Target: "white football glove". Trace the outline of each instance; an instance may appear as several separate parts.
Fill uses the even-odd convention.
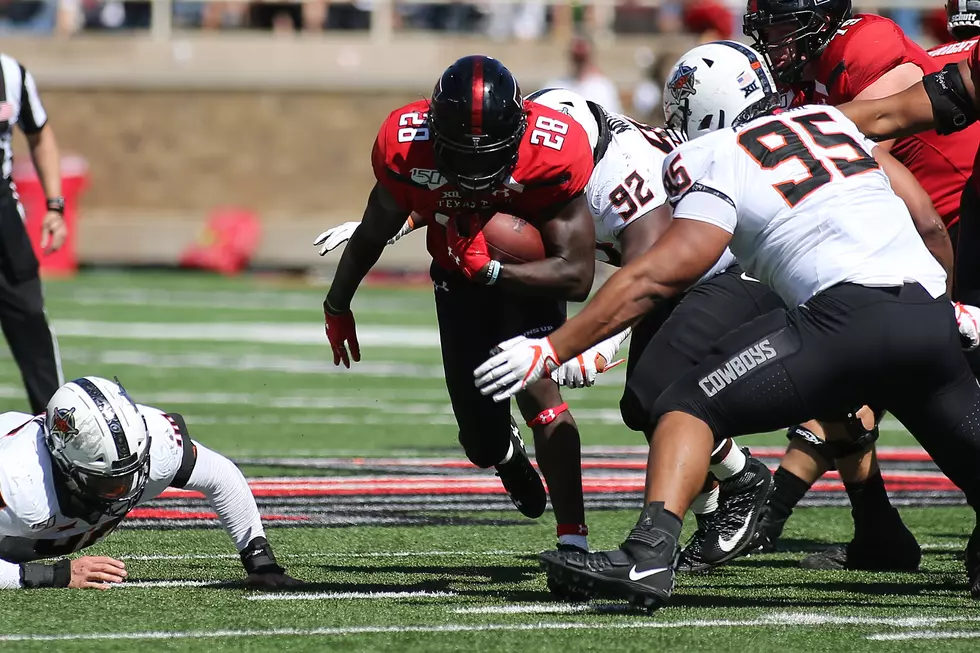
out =
[[[573,388],[591,387],[595,384],[598,374],[607,371],[625,361],[621,360],[613,362],[613,358],[630,333],[630,328],[596,345],[574,358],[561,365],[551,376],[558,385]]]
[[[360,222],[347,222],[323,232],[315,239],[313,245],[318,246],[323,245],[319,251],[319,256],[324,256],[341,245],[347,242],[360,225]],[[387,245],[392,245],[415,228],[413,222],[410,217],[404,224],[396,235],[387,241]]]
[[[506,400],[518,393],[534,382],[549,375],[561,366],[548,338],[532,339],[520,336],[498,344],[499,352],[476,369],[474,373],[476,386],[483,395],[493,395],[493,400],[498,402]]]
[[[957,303],[953,303],[955,316],[960,336],[962,348],[966,351],[972,351],[980,345],[980,308],[974,306]]]

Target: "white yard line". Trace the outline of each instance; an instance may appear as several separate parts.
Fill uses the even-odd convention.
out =
[[[394,599],[423,598],[445,598],[458,596],[455,592],[429,591],[417,591],[385,592],[338,592],[316,593],[280,593],[247,595],[246,599],[252,601],[286,601],[309,600],[341,600],[364,599],[371,600]]]
[[[883,633],[868,635],[866,639],[878,641],[896,641],[919,640],[958,639],[980,639],[980,630],[973,631],[914,631],[894,633]]]
[[[582,603],[576,604],[543,603],[539,604],[508,605],[492,606],[466,607],[454,609],[453,612],[457,614],[543,614],[610,613],[621,613],[638,612],[638,609],[627,605],[614,605]]]
[[[165,341],[208,341],[288,344],[302,344],[327,346],[322,324],[313,321],[301,323],[169,323],[147,322],[102,322],[86,320],[57,320],[54,325],[60,337],[86,337],[90,338]],[[438,330],[429,327],[387,326],[361,326],[358,330],[358,340],[361,346],[384,346],[404,348],[431,348],[439,346]]]
[[[158,580],[154,581],[137,581],[109,584],[109,588],[115,588],[123,589],[130,588],[165,588],[188,587],[220,587],[228,585],[228,581],[204,581],[182,580]]]
[[[363,558],[403,558],[421,556],[469,557],[484,556],[506,556],[527,554],[527,551],[511,550],[467,551],[455,551],[437,550],[435,551],[391,551],[355,553],[333,552],[290,554],[277,553],[276,558],[308,558],[312,557],[352,559]],[[211,559],[239,559],[238,554],[175,554],[135,555],[119,554],[116,558],[126,561],[188,560]]]
[[[308,628],[245,629],[237,630],[116,632],[96,633],[24,634],[0,634],[0,641],[65,641],[211,639],[250,637],[314,636],[318,637],[410,633],[433,634],[473,632],[517,632],[563,630],[641,630],[647,629],[792,627],[824,625],[895,625],[911,627],[944,623],[980,621],[980,617],[889,618],[869,617],[846,617],[808,613],[777,613],[757,619],[741,620],[704,620],[658,621],[646,618],[604,623],[570,622],[552,622],[501,624],[402,625]]]

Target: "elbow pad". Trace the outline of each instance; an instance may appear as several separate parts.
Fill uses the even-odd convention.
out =
[[[941,135],[948,135],[963,130],[978,119],[977,109],[970,97],[956,63],[949,63],[939,72],[928,74],[923,77],[923,84],[932,106],[937,132]]]

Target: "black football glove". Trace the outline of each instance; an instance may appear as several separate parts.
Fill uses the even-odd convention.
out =
[[[244,550],[240,552],[241,561],[247,573],[246,586],[257,589],[275,590],[301,586],[302,582],[286,574],[284,569],[277,562],[270,545],[264,537],[257,537],[252,539]]]

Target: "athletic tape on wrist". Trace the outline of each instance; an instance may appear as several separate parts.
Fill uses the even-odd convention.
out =
[[[71,580],[71,560],[65,559],[57,562],[52,565],[34,562],[21,564],[21,585],[28,589],[43,588],[67,587]]]
[[[563,403],[556,407],[547,409],[541,412],[533,419],[526,423],[530,427],[547,425],[554,421],[560,415],[569,409],[568,403]]]
[[[496,282],[500,272],[502,266],[500,262],[491,260],[489,266],[487,274],[488,276],[487,285],[492,285]]]

